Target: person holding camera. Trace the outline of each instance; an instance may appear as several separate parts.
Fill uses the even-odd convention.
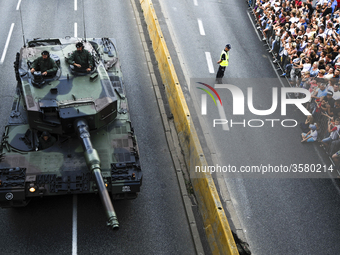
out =
[[[328,23],[326,23],[326,28],[324,32],[325,34],[325,39],[329,39],[327,38],[332,37],[333,31],[333,24],[330,20],[327,22],[328,21],[324,21]],[[328,15],[327,17],[329,17]]]
[[[301,72],[302,76],[303,74],[311,69],[311,59],[309,57],[305,57],[305,58],[301,60],[300,64],[302,64],[302,68]]]
[[[324,2],[325,9],[324,7],[322,16],[325,17],[328,15],[331,15],[333,12],[332,6],[332,2],[330,0],[328,3]]]

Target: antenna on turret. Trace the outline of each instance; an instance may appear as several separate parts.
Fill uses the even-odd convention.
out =
[[[86,43],[86,32],[85,23],[84,8],[84,0],[82,0],[82,5],[83,13],[83,17],[84,31],[84,40]]]
[[[19,12],[20,12],[21,24],[23,37],[24,47],[26,47],[25,37],[24,32],[23,23],[21,10],[21,6],[20,5]]]

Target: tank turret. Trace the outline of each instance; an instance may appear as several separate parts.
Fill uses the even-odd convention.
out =
[[[114,39],[104,38],[94,38],[81,41],[75,38],[68,37],[64,39],[30,39],[17,55],[14,64],[17,82],[17,89],[9,119],[0,144],[0,207],[25,206],[32,198],[46,196],[70,194],[98,193],[101,199],[108,217],[108,225],[117,229],[119,225],[109,194],[114,199],[131,199],[136,197],[142,183],[142,175],[136,138],[130,121],[127,100],[124,94],[123,80]]]

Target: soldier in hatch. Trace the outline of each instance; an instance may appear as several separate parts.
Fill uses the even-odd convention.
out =
[[[48,51],[44,51],[40,54],[43,55],[34,60],[31,67],[31,73],[33,73],[36,71],[41,71],[41,74],[45,76],[54,76],[56,73],[58,69],[58,68],[55,62],[50,56]]]
[[[48,148],[52,146],[56,142],[56,138],[53,136],[48,133],[50,132],[44,131],[40,137],[39,140],[39,150],[43,150]]]
[[[93,66],[93,60],[92,56],[89,51],[85,50],[84,51],[84,46],[82,42],[78,42],[76,45],[77,50],[73,52],[68,60],[70,64],[75,66],[75,71],[84,72],[84,71],[89,72],[90,72]]]

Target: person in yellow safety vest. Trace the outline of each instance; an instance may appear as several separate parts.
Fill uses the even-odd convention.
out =
[[[228,66],[229,62],[229,52],[231,48],[231,45],[229,44],[227,44],[221,54],[220,59],[217,63],[219,64],[219,68],[217,73],[216,78],[217,83],[222,83],[222,78],[223,78],[226,66]]]

